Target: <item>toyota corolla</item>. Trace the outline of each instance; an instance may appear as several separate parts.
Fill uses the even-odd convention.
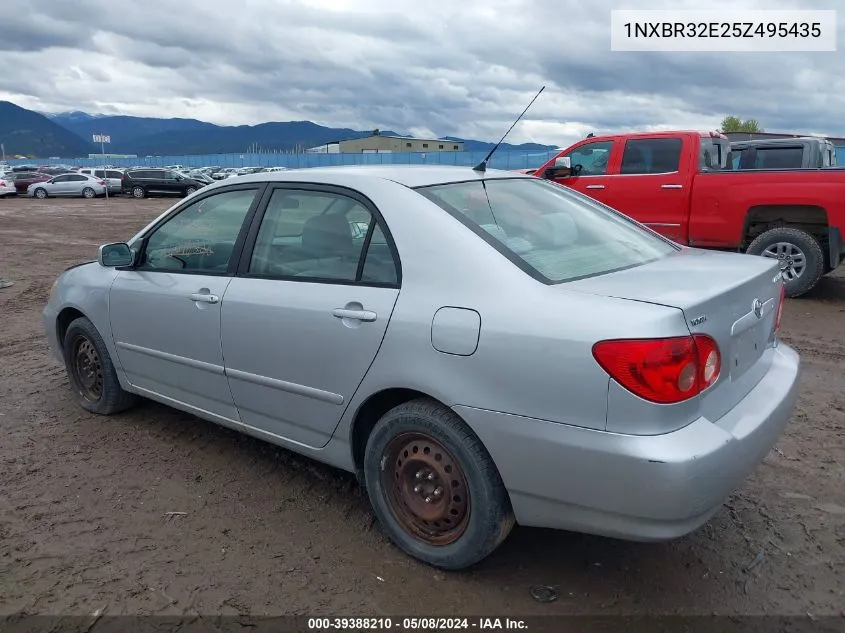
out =
[[[768,258],[683,248],[607,207],[565,187],[515,172],[454,167],[381,166],[307,169],[249,175],[208,186],[175,205],[126,242],[102,245],[97,261],[70,268],[58,277],[43,313],[46,335],[55,354],[66,366],[73,395],[83,409],[102,415],[119,414],[143,396],[357,474],[387,535],[406,553],[444,569],[462,569],[485,558],[505,539],[514,523],[585,532],[632,540],[671,540],[701,527],[774,446],[794,409],[800,366],[798,354],[777,338],[784,298],[777,262]]]

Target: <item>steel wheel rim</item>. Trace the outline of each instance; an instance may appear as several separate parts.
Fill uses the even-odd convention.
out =
[[[391,440],[383,453],[382,483],[388,505],[393,515],[407,533],[428,545],[443,546],[456,542],[466,531],[471,511],[471,501],[469,491],[463,471],[456,459],[442,444],[430,436],[417,432],[401,434]]]
[[[806,256],[802,250],[794,244],[789,242],[778,242],[766,248],[762,254],[763,256],[779,260],[780,264],[780,268],[784,278],[788,281],[799,278],[803,273],[806,268]]]
[[[101,399],[103,392],[103,375],[100,357],[91,341],[85,337],[81,336],[76,339],[73,349],[74,377],[80,395],[91,403],[97,402]]]
[[[137,198],[142,198],[144,193],[142,188],[138,187],[133,189],[133,196]]]

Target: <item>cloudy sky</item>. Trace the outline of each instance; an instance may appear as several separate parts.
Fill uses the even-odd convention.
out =
[[[542,84],[548,87],[509,140],[565,144],[590,132],[682,128],[715,129],[726,114],[758,119],[766,130],[845,135],[845,39],[839,30],[839,52],[793,53],[635,53],[610,51],[610,10],[629,8],[837,8],[840,0],[721,1],[653,0],[648,3],[601,0],[289,0],[2,0],[4,18],[0,23],[0,99],[45,112],[74,110],[147,116],[190,117],[222,124],[252,124],[266,121],[311,120],[324,125],[362,129],[381,128],[416,134],[496,140]]]

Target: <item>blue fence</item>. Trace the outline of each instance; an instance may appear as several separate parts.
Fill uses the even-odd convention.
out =
[[[97,166],[107,164],[122,167],[142,166],[159,167],[178,164],[187,167],[219,166],[224,167],[260,167],[281,166],[291,168],[350,165],[385,164],[416,164],[474,166],[484,158],[487,152],[428,152],[424,153],[368,153],[354,154],[304,153],[294,154],[260,153],[165,156],[126,158],[29,159],[7,160],[11,165],[50,164],[81,166]],[[539,167],[557,153],[552,151],[497,151],[490,162],[488,167],[502,169],[523,169]],[[837,146],[837,164],[845,166],[845,146]]]
[[[123,158],[110,157],[102,158],[52,159],[35,159],[9,160],[9,164],[32,165],[44,165],[97,166],[107,164],[117,167],[182,165],[188,167],[218,166],[223,167],[264,167],[279,166],[293,168],[348,165],[391,164],[417,164],[474,166],[484,159],[488,152],[428,152],[424,153],[300,153],[294,154],[258,153],[166,156]],[[491,168],[506,169],[523,169],[539,167],[557,153],[552,151],[497,151],[487,166]]]

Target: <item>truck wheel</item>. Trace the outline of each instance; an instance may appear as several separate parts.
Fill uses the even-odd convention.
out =
[[[746,252],[752,255],[758,255],[779,260],[785,283],[785,292],[788,297],[798,297],[810,291],[818,282],[824,272],[824,255],[820,243],[811,234],[798,229],[786,227],[778,227],[769,230],[758,236],[749,246]]]
[[[507,492],[492,459],[478,438],[454,412],[439,403],[426,399],[419,399],[400,405],[386,413],[377,423],[368,440],[363,463],[366,489],[376,515],[389,537],[400,549],[430,565],[449,570],[464,569],[482,560],[502,543],[514,525],[514,517]]]

